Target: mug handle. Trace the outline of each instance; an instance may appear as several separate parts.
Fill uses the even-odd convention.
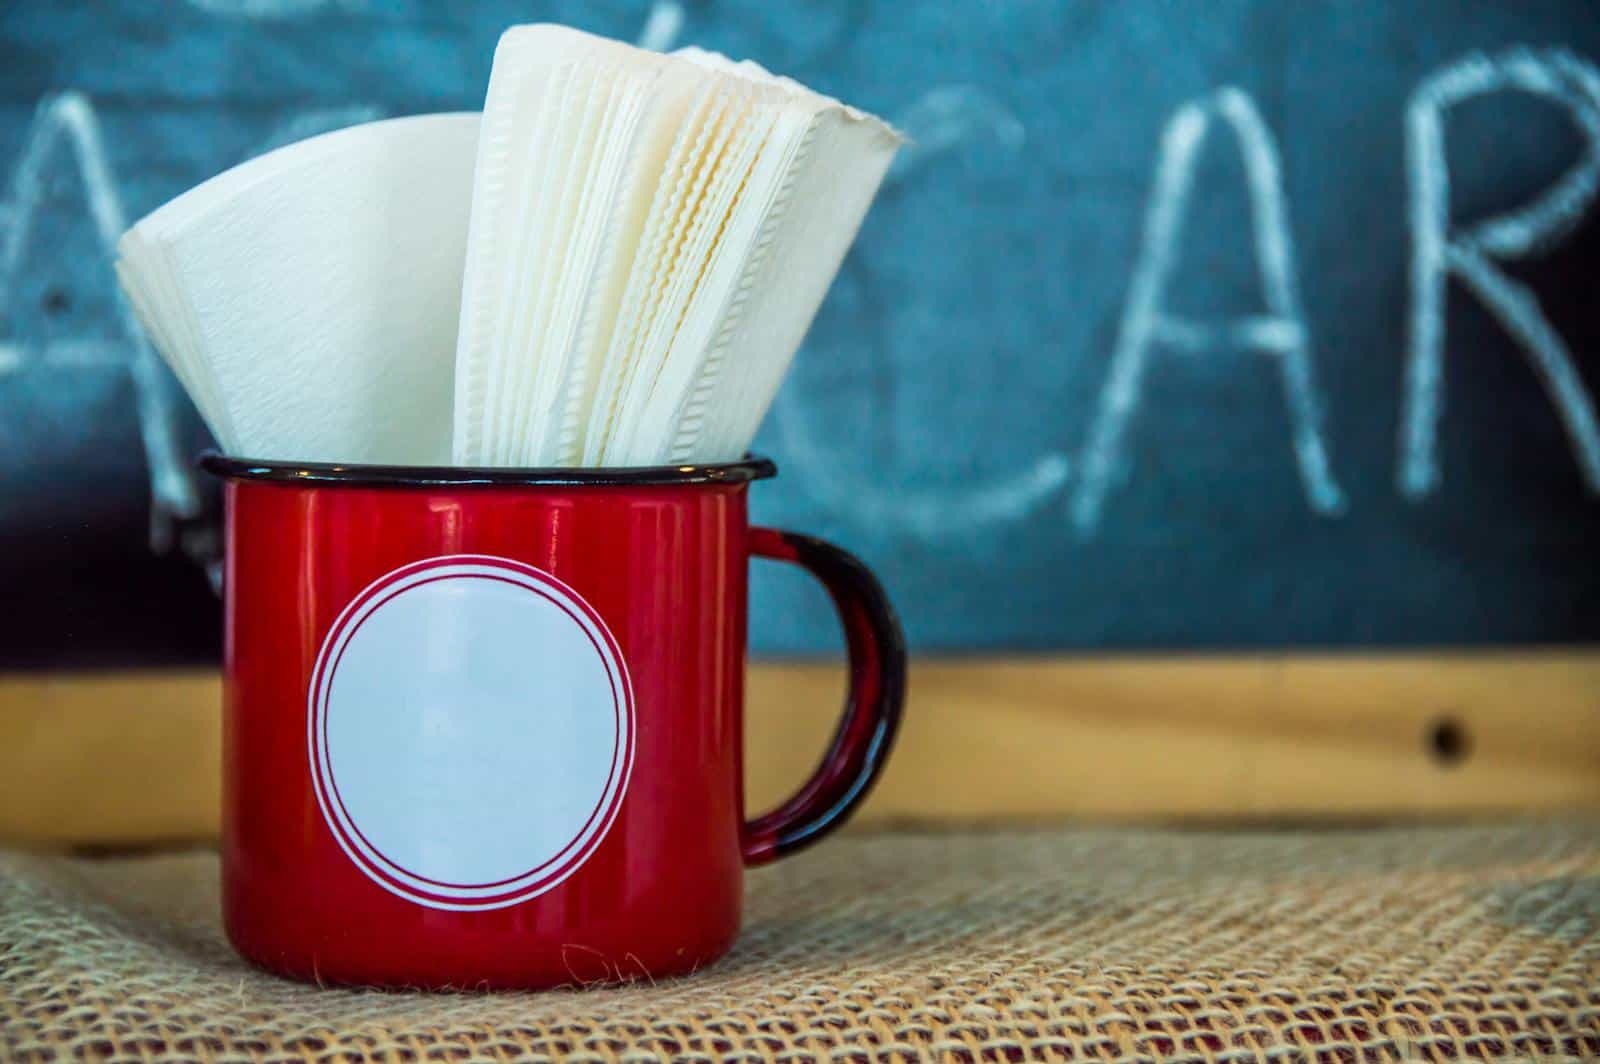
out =
[[[832,598],[846,637],[850,677],[844,713],[828,749],[817,769],[797,793],[774,809],[744,824],[740,841],[746,866],[762,865],[810,845],[841,825],[867,794],[886,761],[899,725],[906,688],[906,652],[903,631],[882,586],[860,560],[838,547],[812,536],[762,527],[749,528],[749,555],[798,565],[820,581]]]

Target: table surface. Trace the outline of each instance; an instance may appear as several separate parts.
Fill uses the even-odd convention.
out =
[[[71,1055],[122,1059],[689,1060],[1108,1059],[1162,1061],[1600,1058],[1600,820],[1545,820],[1464,826],[1264,832],[1091,828],[850,834],[750,876],[744,935],[727,960],[685,980],[658,981],[623,957],[575,974],[573,988],[540,994],[422,994],[320,988],[283,981],[248,967],[229,950],[218,925],[217,860],[210,852],[109,859],[0,854],[0,1059],[23,1061]],[[621,985],[588,985],[604,970]]]

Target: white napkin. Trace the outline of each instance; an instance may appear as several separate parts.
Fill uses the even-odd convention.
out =
[[[670,442],[646,440],[637,452],[668,463],[733,461],[745,453],[828,289],[901,142],[901,137],[879,120],[786,78],[775,77],[750,60],[735,64],[714,53],[687,48],[679,53],[694,62],[782,90],[784,102],[747,186],[753,193],[742,200],[724,243],[725,272],[707,286],[704,332],[711,336],[688,379],[659,389],[636,422],[643,427],[665,424]]]
[[[694,83],[657,55],[559,26],[541,25],[508,29],[497,46],[478,154],[456,361],[454,456],[460,464],[575,464],[597,376],[593,352],[608,344],[658,173],[672,144],[672,132],[689,104]]]
[[[560,27],[526,26],[506,31],[496,52],[479,150],[457,351],[454,460],[469,465],[635,465],[734,459],[747,447],[899,143],[899,136],[878,120],[757,67],[694,49],[667,57]]]
[[[418,116],[365,124],[311,138],[248,161],[183,194],[137,223],[118,243],[118,275],[134,309],[226,452],[255,458],[442,465],[450,460],[453,357],[479,119],[474,113]]]

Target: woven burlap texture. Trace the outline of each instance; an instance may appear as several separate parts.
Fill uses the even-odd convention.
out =
[[[259,973],[233,956],[218,927],[216,858],[208,854],[106,860],[0,857],[0,1059],[23,1061],[62,1056],[143,1060],[322,1061],[700,1060],[801,1061],[1093,1059],[1166,1062],[1600,1058],[1600,824],[1567,822],[1446,828],[1242,833],[1106,829],[850,835],[750,876],[745,933],[729,959],[688,979],[659,982],[619,961],[625,985],[530,994],[414,994],[314,988]]]

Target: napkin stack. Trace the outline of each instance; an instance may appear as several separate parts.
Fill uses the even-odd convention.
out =
[[[558,26],[535,25],[507,30],[496,52],[481,128],[475,116],[424,116],[356,127],[281,149],[209,181],[142,220],[122,239],[118,269],[133,306],[227,451],[260,458],[480,466],[631,466],[732,460],[745,452],[901,141],[883,122],[755,66],[694,49],[665,56]]]
[[[695,50],[665,57],[553,25],[509,30],[496,52],[479,152],[456,370],[454,458],[457,463],[499,465],[638,465],[734,459],[747,447],[897,147],[898,137],[880,122],[756,67]]]

